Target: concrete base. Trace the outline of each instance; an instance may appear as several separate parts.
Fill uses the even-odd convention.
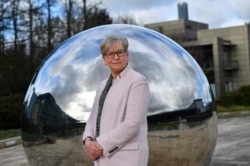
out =
[[[22,143],[22,140],[20,136],[16,137],[15,137],[3,140],[0,140],[0,149],[6,148],[17,145]]]

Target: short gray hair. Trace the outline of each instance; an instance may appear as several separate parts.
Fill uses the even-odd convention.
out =
[[[100,46],[100,50],[102,55],[105,55],[108,48],[112,46],[113,44],[117,42],[122,44],[122,47],[123,45],[125,51],[127,51],[129,44],[127,38],[120,36],[108,36],[108,37],[104,39]]]

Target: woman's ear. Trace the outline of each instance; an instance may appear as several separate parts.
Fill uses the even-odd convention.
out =
[[[105,65],[107,65],[106,60],[102,54],[101,57],[104,64]]]

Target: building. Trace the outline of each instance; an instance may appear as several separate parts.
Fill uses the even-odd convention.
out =
[[[148,24],[144,25],[146,27],[157,31],[171,38],[185,48],[196,60],[203,70],[208,79],[216,98],[225,92],[232,91],[236,90],[242,86],[246,85],[250,85],[250,24],[246,24],[241,26],[213,29],[209,29],[207,24],[189,20],[185,19],[178,19],[178,20]]]
[[[190,41],[197,40],[197,31],[199,30],[208,29],[208,24],[192,21],[191,20],[179,19],[180,20],[175,20],[171,21],[154,23],[145,25],[144,26],[148,28],[164,34],[169,37],[173,39],[178,43],[181,43],[185,41]]]
[[[185,2],[179,2],[178,5],[178,14],[179,18],[178,16],[179,19],[184,19],[188,20],[188,4]]]

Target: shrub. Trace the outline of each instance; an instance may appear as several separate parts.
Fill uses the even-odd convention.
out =
[[[217,99],[217,104],[223,106],[235,105],[236,104],[235,99],[236,101],[236,93],[234,92],[229,92],[222,94],[218,100]]]
[[[246,86],[243,86],[240,88],[239,89],[237,92],[236,101],[239,105],[243,105],[245,106],[250,105],[250,85]]]
[[[232,92],[227,92],[221,95],[219,99],[217,100],[217,104],[223,106],[241,105],[246,106],[250,106],[250,85],[246,86],[243,86],[237,90]]]
[[[20,128],[21,120],[21,115],[23,108],[23,95],[21,94],[14,94],[12,95],[0,97],[0,127],[1,131],[3,128],[4,130],[9,129],[15,129]]]

